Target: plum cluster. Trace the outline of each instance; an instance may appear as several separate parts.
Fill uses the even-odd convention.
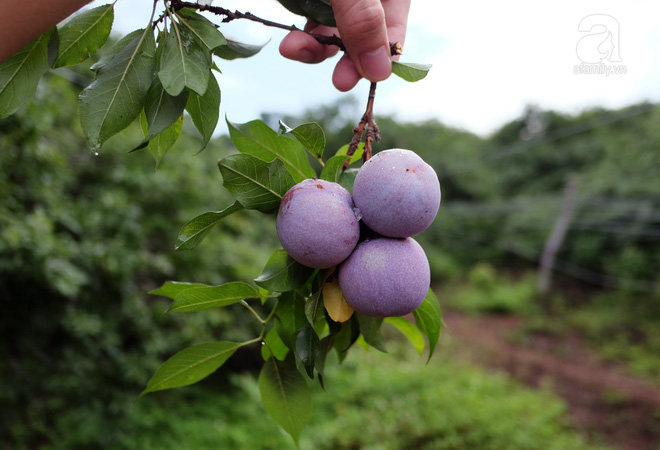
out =
[[[400,149],[392,149],[377,153],[363,165],[356,177],[353,188],[353,196],[339,184],[319,179],[307,179],[292,187],[283,197],[277,217],[277,233],[284,250],[295,260],[306,266],[322,269],[339,265],[338,274],[341,290],[348,304],[362,314],[374,317],[400,316],[412,312],[423,302],[430,284],[430,271],[428,261],[422,247],[410,237],[423,231],[433,222],[439,208],[441,197],[439,181],[433,168],[412,151]],[[360,219],[364,225],[361,241]]]

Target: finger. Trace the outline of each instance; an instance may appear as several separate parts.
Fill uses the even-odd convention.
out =
[[[361,77],[351,59],[350,59],[346,53],[338,62],[335,68],[332,79],[335,87],[340,91],[345,92],[350,90],[357,85]]]
[[[334,46],[324,45],[317,42],[315,38],[304,32],[300,31],[291,31],[282,41],[279,48],[281,55],[289,59],[307,63],[318,63],[328,58],[333,56],[338,52],[338,48]],[[318,25],[313,22],[308,22],[304,30],[316,34],[326,35],[330,36],[337,33],[336,29]]]
[[[382,81],[391,75],[391,59],[384,10],[380,0],[332,0],[332,6],[340,36],[353,63],[358,73],[371,81]]]
[[[403,46],[405,41],[407,24],[411,0],[382,0],[382,5],[385,12],[386,21],[389,41],[393,43],[398,42]],[[393,59],[398,60],[398,56],[394,56]]]

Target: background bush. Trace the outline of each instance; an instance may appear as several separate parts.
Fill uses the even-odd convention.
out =
[[[247,339],[259,332],[236,308],[210,311],[206,314],[163,315],[169,304],[146,293],[170,278],[216,284],[231,280],[256,278],[270,252],[278,247],[273,221],[243,213],[230,217],[221,233],[212,233],[207,243],[194,252],[173,252],[176,235],[183,224],[203,211],[224,209],[232,199],[222,188],[215,161],[229,150],[217,141],[202,154],[192,157],[198,144],[189,132],[172,151],[180,153],[156,170],[148,152],[127,155],[124,150],[142,139],[136,128],[119,137],[98,156],[88,151],[75,118],[76,91],[68,81],[52,75],[36,101],[17,115],[0,122],[0,230],[0,300],[3,312],[0,316],[0,408],[0,437],[31,447],[45,440],[58,441],[75,426],[81,445],[105,445],[113,419],[120,419],[164,358],[189,345],[228,336],[232,339]]]

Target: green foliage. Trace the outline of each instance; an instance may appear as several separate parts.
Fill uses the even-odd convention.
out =
[[[214,49],[213,54],[225,60],[230,60],[248,58],[258,54],[265,45],[256,45],[241,43],[230,39],[226,39],[226,45],[223,45]]]
[[[392,73],[409,82],[414,82],[419,81],[425,78],[430,70],[432,66],[428,64],[402,63],[395,61],[392,64]]]
[[[212,76],[209,80],[205,93],[201,96],[194,92],[191,92],[185,109],[189,114],[196,128],[202,136],[203,140],[200,152],[205,149],[212,136],[219,119],[219,110],[221,99],[221,93],[216,79]]]
[[[180,120],[188,99],[188,92],[183,92],[177,96],[170,95],[163,87],[159,79],[155,79],[146,94],[143,114],[144,120],[143,131],[145,134],[145,139],[136,149],[143,147],[149,141],[170,127],[176,122]]]
[[[322,128],[316,123],[308,123],[300,125],[292,129],[281,121],[280,122],[280,133],[291,133],[310,153],[314,157],[322,161],[322,157],[326,144],[325,135]]]
[[[208,48],[204,51],[195,39],[186,39],[176,22],[172,22],[172,25],[163,44],[162,54],[158,73],[158,77],[166,91],[173,96],[179,96],[186,87],[202,97],[206,91],[210,75],[210,62],[207,56]]]
[[[293,179],[280,159],[276,159],[268,163],[248,154],[234,154],[219,160],[218,165],[223,177],[223,186],[236,197],[239,202],[247,209],[256,209],[263,212],[272,212],[277,210],[282,198],[288,189],[294,185]]]
[[[57,58],[53,64],[53,68],[77,64],[89,58],[90,54],[95,52],[104,45],[110,34],[114,18],[114,11],[113,4],[106,4],[86,11],[77,15],[58,30],[58,41],[59,49]]]
[[[151,392],[194,384],[214,372],[228,360],[243,344],[234,342],[210,342],[193,346],[182,350],[163,363],[147,385],[141,395]]]
[[[518,280],[512,280],[497,273],[492,266],[486,263],[478,263],[468,274],[468,284],[451,290],[447,297],[448,302],[453,308],[472,313],[491,313],[524,314],[530,311],[536,301],[536,279],[535,274],[530,273]]]
[[[152,82],[152,73],[155,66],[155,41],[151,31],[148,27],[139,34],[105,65],[100,69],[98,78],[80,93],[80,114],[83,131],[93,151],[97,152],[107,139],[130,125],[139,114],[143,107],[147,92]]]
[[[428,360],[432,357],[435,348],[440,338],[441,329],[444,325],[442,320],[439,302],[432,289],[430,289],[423,302],[418,309],[413,312],[416,323],[420,331],[427,337],[429,344],[429,353]]]
[[[214,24],[203,16],[188,8],[185,8],[175,13],[181,25],[179,28],[183,36],[190,42],[196,40],[204,45],[208,50],[212,51],[227,44],[227,40]]]
[[[254,56],[263,46],[249,45],[226,39],[215,24],[190,8],[183,8],[179,5],[163,2],[164,9],[159,18],[154,18],[159,1],[155,3],[146,28],[133,31],[116,42],[106,45],[114,19],[114,2],[78,13],[61,28],[49,30],[0,66],[0,119],[13,114],[33,96],[40,78],[51,68],[75,65],[85,61],[98,50],[101,58],[90,67],[97,72],[97,78],[80,93],[80,121],[89,145],[95,153],[111,137],[125,129],[140,115],[146,137],[134,150],[148,146],[158,166],[166,153],[178,139],[182,129],[181,118],[184,105],[203,140],[200,151],[206,147],[217,125],[221,93],[212,69],[219,70],[213,61],[213,55],[229,60]],[[334,15],[329,0],[307,1],[287,0],[280,2],[288,9],[322,24],[334,24]],[[318,152],[325,146],[322,129],[314,124],[305,124],[291,132],[316,158],[322,158]],[[296,181],[313,176],[297,150],[290,148],[283,154],[275,155],[291,170]],[[425,77],[431,66],[417,64],[393,63],[393,72],[408,81],[417,81]],[[274,147],[267,144],[265,148],[253,148],[254,157],[269,158]],[[244,124],[244,129],[248,141],[252,132],[273,132],[254,124]],[[237,143],[246,141],[233,137]]]
[[[225,218],[194,252],[172,252],[178,229],[188,220],[213,206],[220,208],[234,201],[219,183],[215,161],[228,153],[228,146],[212,141],[207,152],[196,157],[181,157],[175,165],[164,161],[156,173],[147,154],[124,153],[142,135],[135,125],[107,143],[107,151],[98,157],[89,151],[76,120],[75,87],[62,77],[46,76],[34,102],[12,117],[0,120],[0,202],[4,207],[0,219],[0,336],[7,345],[0,347],[0,408],[13,414],[0,416],[0,448],[33,448],[67,442],[74,448],[105,448],[119,436],[115,432],[147,380],[163,360],[188,346],[221,340],[245,341],[260,331],[238,304],[191,315],[163,314],[170,305],[163,299],[146,293],[174,277],[216,285],[257,276],[272,249],[278,246],[274,220],[269,216],[254,217],[255,212],[237,212]],[[197,146],[190,127],[185,128],[173,152],[190,155]],[[232,367],[244,367],[248,360],[237,359]],[[253,297],[256,289],[251,287],[244,297]]]
[[[350,190],[357,169],[343,166],[357,162],[340,149],[354,124],[338,123],[331,106],[325,112],[333,127],[298,119],[285,121],[304,125],[274,131],[261,121],[228,125],[237,154],[227,156],[215,146],[224,186],[235,198],[207,187],[218,181],[203,159],[170,168],[162,157],[177,143],[190,146],[186,116],[202,136],[202,150],[209,144],[219,117],[220,90],[213,72],[212,54],[228,60],[255,55],[261,48],[226,40],[216,26],[190,9],[165,11],[166,27],[154,28],[153,16],[146,27],[101,48],[94,81],[79,95],[82,130],[90,147],[149,148],[161,171],[147,179],[137,156],[124,169],[115,167],[113,149],[102,161],[80,151],[84,145],[74,125],[63,117],[75,108],[63,93],[72,93],[50,78],[44,80],[60,90],[11,118],[34,94],[40,78],[51,68],[75,63],[104,45],[110,31],[113,8],[109,4],[77,16],[59,30],[50,30],[0,66],[0,146],[3,150],[0,195],[6,211],[0,219],[0,280],[9,313],[0,322],[8,347],[3,350],[0,376],[11,381],[0,393],[5,409],[22,411],[0,424],[20,439],[22,423],[34,424],[42,433],[22,441],[31,448],[47,435],[54,441],[63,435],[52,424],[75,423],[88,432],[79,445],[102,447],[114,438],[102,432],[160,358],[192,344],[163,364],[144,392],[189,384],[211,374],[244,344],[263,342],[264,368],[259,382],[267,411],[297,440],[308,416],[307,378],[314,378],[331,387],[325,365],[332,350],[342,362],[354,344],[385,350],[381,323],[393,324],[422,353],[425,336],[432,356],[443,326],[438,303],[432,291],[414,314],[415,325],[400,318],[385,321],[356,316],[339,325],[326,316],[321,289],[328,273],[302,268],[276,249],[260,273],[265,258],[277,247],[272,217],[257,214],[275,212],[286,190],[302,179],[319,176],[306,151],[323,166],[319,177],[338,182]],[[534,290],[531,277],[512,285],[495,273],[492,267],[529,269],[535,261],[559,207],[564,179],[577,174],[581,186],[577,217],[559,257],[578,266],[563,264],[563,270],[597,284],[657,292],[657,193],[658,110],[650,104],[614,112],[588,111],[574,117],[531,109],[486,140],[430,122],[414,124],[378,119],[384,138],[380,146],[412,148],[435,167],[441,178],[445,200],[438,221],[419,239],[430,247],[433,270],[450,278],[463,268],[475,267],[469,275],[472,286],[454,296],[467,311],[527,312]],[[393,403],[361,422],[355,414],[334,414],[345,420],[341,435],[314,445],[366,446],[391,430],[385,445],[439,448],[539,448],[536,441],[522,430],[503,425],[502,405],[482,407],[485,390],[477,399],[451,397],[449,390],[428,417],[410,420],[400,427],[388,417],[389,409],[405,411],[396,394],[414,387],[389,378]],[[604,319],[591,326],[599,340],[607,334],[604,352],[621,358],[626,348],[641,373],[658,372],[636,345],[641,336],[653,348],[657,344],[657,294],[650,293],[639,302],[620,302],[618,320]],[[174,275],[214,284],[168,282],[153,292],[171,297],[170,311],[209,310],[182,320],[172,313],[160,318],[167,305],[138,295]],[[328,21],[328,2],[285,2],[295,12]],[[426,77],[429,66],[394,63],[394,73],[411,82]],[[192,218],[179,233],[176,249],[198,248],[196,255],[168,253],[174,240],[167,230]],[[434,415],[443,405],[468,403],[471,417],[452,410],[451,419]],[[258,323],[238,319],[232,308],[239,303],[251,311]],[[452,432],[414,425],[445,420]],[[60,413],[67,404],[78,404],[81,412]],[[131,126],[140,115],[144,139]],[[420,405],[435,393],[419,389],[426,395],[411,401]],[[498,430],[471,420],[476,417],[499,425]],[[199,215],[213,204],[230,208]],[[261,306],[246,303],[245,298],[260,298]],[[231,279],[254,280],[258,288]],[[222,226],[223,233],[210,233],[214,225]],[[568,439],[564,449],[579,446]],[[537,429],[537,437],[554,435]]]
[[[291,291],[299,287],[305,283],[315,270],[302,265],[291,258],[284,250],[277,250],[269,257],[267,262],[261,275],[255,279],[255,283],[261,287],[270,291],[281,292]]]
[[[348,357],[340,367],[328,370],[329,380],[326,393],[317,386],[310,389],[316,410],[305,431],[300,435],[299,446],[303,449],[371,448],[393,449],[410,448],[435,449],[441,448],[454,449],[476,448],[483,449],[595,449],[567,425],[568,417],[566,405],[548,392],[531,390],[502,376],[490,374],[464,363],[449,350],[425,365],[420,365],[415,353],[402,351],[401,345],[391,345],[392,354],[387,355],[376,352],[359,352]],[[171,449],[181,448],[200,449],[218,446],[235,449],[292,449],[296,446],[270,421],[263,420],[264,411],[259,404],[260,393],[258,383],[249,375],[234,375],[221,391],[202,386],[140,400],[131,411],[130,424],[121,430],[118,448]],[[177,410],[176,419],[172,417],[172,410]]]
[[[276,159],[282,162],[290,173],[296,183],[308,178],[316,176],[315,172],[310,166],[303,148],[293,140],[279,135],[262,121],[254,121],[244,124],[237,124],[227,121],[231,138],[238,151],[255,157],[268,162]]]
[[[0,66],[0,119],[13,114],[33,96],[40,79],[49,69],[79,64],[100,49],[101,59],[90,67],[99,75],[80,95],[80,114],[83,131],[94,153],[112,136],[125,129],[144,111],[145,140],[134,149],[145,148],[147,144],[158,165],[167,151],[179,138],[183,126],[178,121],[182,116],[184,104],[203,139],[202,150],[206,147],[217,124],[219,115],[220,91],[212,71],[212,52],[226,59],[253,56],[262,47],[248,46],[227,40],[212,22],[190,9],[177,11],[168,9],[162,15],[171,18],[169,28],[161,29],[154,38],[157,21],[153,14],[147,27],[135,31],[104,47],[110,33],[114,17],[114,4],[108,4],[79,13],[60,28],[48,31]]]
[[[307,17],[317,23],[331,27],[336,26],[333,11],[331,7],[330,0],[278,0],[283,6],[293,13]]]
[[[51,30],[41,36],[10,58],[0,66],[0,119],[6,118],[17,111],[34,95],[39,81],[49,68],[49,44],[55,31]]]
[[[265,363],[259,377],[259,388],[263,405],[268,413],[297,443],[302,430],[312,416],[312,402],[310,390],[302,376],[291,362],[291,357],[289,364],[280,363],[276,358],[270,358]]]
[[[632,297],[619,292],[597,294],[589,303],[584,303],[577,308],[564,311],[561,319],[565,329],[572,328],[582,333],[605,361],[616,361],[625,363],[630,372],[653,381],[660,377],[660,329],[658,325],[660,318],[658,311],[658,295],[640,293]]]
[[[402,317],[386,317],[383,322],[393,325],[397,329],[413,344],[419,355],[421,355],[425,346],[424,338],[419,329],[409,321]],[[430,348],[429,352],[431,356],[434,348]]]
[[[173,301],[172,305],[167,311],[185,312],[196,311],[227,306],[239,302],[252,298],[259,298],[259,292],[252,286],[242,282],[230,282],[219,286],[213,286],[197,285],[179,291],[173,296],[164,293],[165,289],[161,288],[151,292],[153,294],[170,296]]]
[[[362,448],[377,447],[391,449],[401,448],[448,449],[476,448],[483,449],[539,449],[590,448],[581,438],[567,428],[565,421],[566,406],[549,394],[525,389],[500,376],[488,375],[448,356],[424,366],[409,363],[415,357],[397,350],[394,357],[371,352],[360,356],[361,362],[350,357],[342,366],[342,370],[333,375],[333,383],[327,386],[332,395],[323,398],[323,404],[310,428],[311,448]]]
[[[323,306],[323,287],[330,272],[305,267],[293,259],[283,250],[276,250],[271,254],[261,274],[253,280],[263,290],[262,295],[252,287],[240,281],[219,286],[203,286],[169,282],[153,293],[167,296],[174,299],[169,311],[193,311],[224,307],[240,302],[253,313],[262,328],[257,337],[235,344],[226,352],[221,352],[211,343],[199,345],[182,351],[164,363],[149,382],[143,393],[191,384],[207,376],[222,365],[238,347],[259,342],[267,348],[261,352],[265,361],[259,380],[262,400],[269,415],[285,429],[296,443],[311,414],[311,400],[306,378],[315,379],[315,373],[323,386],[325,365],[328,353],[335,347],[342,357],[357,340],[364,346],[386,351],[381,329],[383,319],[364,316],[356,313],[353,318],[340,324],[330,319]],[[285,193],[294,183],[294,177],[316,176],[304,150],[295,140],[279,135],[262,122],[254,121],[241,125],[228,122],[232,141],[240,153],[223,157],[218,164],[225,188],[237,198],[234,206],[217,214],[209,213],[194,219],[185,226],[184,238],[179,237],[179,242],[199,243],[211,226],[242,208],[268,213],[276,212]],[[422,334],[428,338],[431,356],[439,338],[442,321],[437,298],[430,291],[415,317],[419,331],[415,332],[415,325],[394,321],[395,326],[406,334],[421,355],[425,344]],[[281,130],[289,132],[322,163],[324,134],[318,125],[307,124],[291,129],[281,122]],[[263,306],[271,309],[265,320],[245,302],[245,298],[261,296]],[[345,156],[346,150],[341,148],[335,158],[341,158],[341,166],[355,158]]]
[[[184,225],[179,234],[175,248],[177,250],[188,250],[197,246],[206,236],[210,231],[212,227],[219,224],[226,217],[243,209],[243,206],[237,201],[230,206],[220,211],[207,212],[194,218]]]

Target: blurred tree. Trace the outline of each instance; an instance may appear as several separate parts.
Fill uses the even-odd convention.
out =
[[[195,252],[173,252],[178,231],[187,220],[204,211],[224,209],[231,200],[222,188],[215,161],[228,150],[217,140],[202,154],[192,157],[200,145],[187,132],[171,151],[175,155],[155,172],[148,150],[128,155],[114,148],[126,148],[143,139],[137,126],[110,142],[99,157],[88,150],[76,119],[76,87],[56,74],[44,79],[35,101],[19,113],[0,122],[0,203],[4,206],[0,219],[0,324],[0,411],[0,446],[33,448],[44,442],[58,442],[58,433],[79,426],[80,447],[102,447],[112,441],[111,424],[120,419],[162,360],[185,346],[214,339],[220,334],[242,340],[255,334],[250,319],[230,308],[189,315],[162,315],[168,306],[162,299],[146,294],[168,278],[218,284],[233,279],[251,280],[260,273],[262,263],[278,245],[274,224],[265,219],[253,221],[249,212],[234,215]]]

